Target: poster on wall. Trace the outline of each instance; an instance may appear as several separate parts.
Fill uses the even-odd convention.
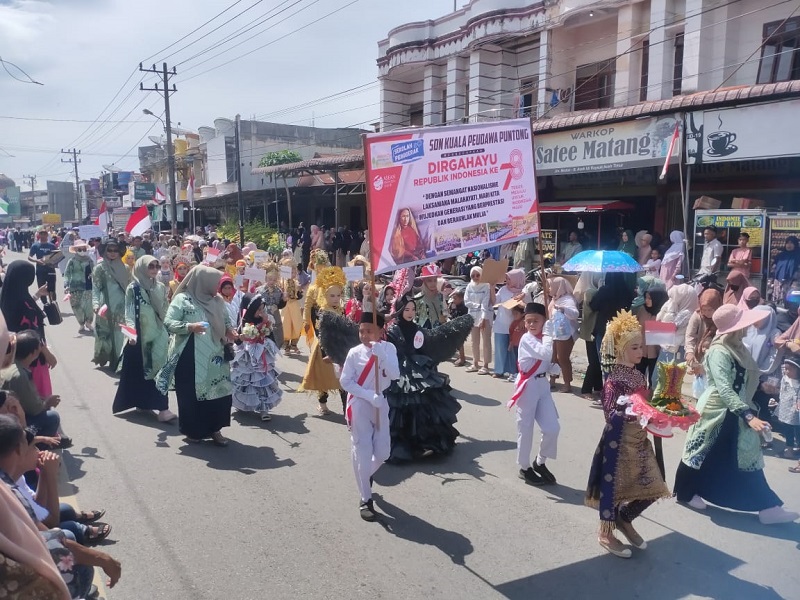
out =
[[[429,262],[536,235],[539,230],[538,207],[530,122],[527,118],[503,122],[417,129],[404,132],[367,134],[364,141],[372,261],[376,274]]]
[[[558,242],[558,234],[557,230],[543,229],[541,231],[541,236],[542,252],[546,255],[551,253],[554,259],[557,256]]]
[[[800,213],[794,214],[772,215],[769,218],[769,264],[768,269],[771,267],[775,258],[778,253],[785,249],[786,242],[787,238],[791,236],[800,237]]]
[[[755,277],[763,271],[762,261],[764,254],[765,231],[767,224],[766,212],[757,210],[722,210],[697,210],[695,217],[695,244],[693,256],[693,265],[695,269],[699,268],[704,244],[703,231],[705,227],[712,226],[717,229],[717,239],[722,243],[724,250],[722,268],[723,273],[728,272],[727,262],[731,251],[737,247],[739,238],[741,233],[746,233],[750,236],[748,246],[752,251],[752,259],[751,272]]]

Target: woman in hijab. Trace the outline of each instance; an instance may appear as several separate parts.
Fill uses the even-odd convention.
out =
[[[699,307],[690,318],[685,335],[685,354],[687,367],[694,376],[693,392],[698,399],[706,387],[706,374],[703,365],[703,359],[716,333],[716,326],[713,321],[713,314],[723,303],[723,298],[719,291],[712,289],[707,289],[699,296]]]
[[[798,269],[800,269],[800,242],[796,236],[788,236],[785,242],[784,249],[777,254],[774,260],[772,272],[775,288],[774,296],[777,301],[778,297],[782,300],[785,293],[791,286],[796,277]]]
[[[723,299],[723,303],[728,304],[738,305],[746,288],[750,286],[750,283],[746,276],[740,271],[731,271],[726,278],[727,283]]]
[[[554,336],[554,349],[552,361],[559,365],[564,382],[564,393],[571,393],[572,375],[572,367],[570,357],[575,341],[578,336],[578,327],[579,311],[573,295],[574,291],[570,283],[564,277],[556,277],[548,281],[551,299],[548,312],[553,319],[558,312],[564,316],[562,320],[566,327],[561,328],[557,327]],[[557,380],[557,376],[551,376],[551,386]]]
[[[524,303],[524,295],[522,289],[525,284],[525,272],[521,269],[514,269],[505,274],[505,285],[496,292],[496,317],[493,325],[495,358],[494,363],[494,378],[508,377],[517,373],[517,367],[513,355],[509,350],[510,337],[509,330],[513,320],[512,310],[502,304],[516,298],[520,303]],[[446,293],[443,297],[448,298],[450,293]]]
[[[136,339],[130,338],[123,352],[120,381],[113,405],[113,414],[134,408],[147,411],[158,410],[158,421],[167,422],[178,418],[168,408],[168,397],[156,388],[155,377],[166,362],[169,337],[164,325],[164,320],[168,306],[166,286],[157,280],[160,264],[154,256],[146,255],[136,260],[132,282],[127,286],[125,298],[125,324],[136,331]]]
[[[666,363],[675,360],[682,362],[684,355],[684,347],[686,331],[690,318],[699,306],[697,294],[692,286],[687,284],[678,284],[668,290],[668,299],[657,316],[657,321],[676,324],[677,329],[675,335],[675,345],[662,346],[657,361]]]
[[[232,278],[236,276],[236,264],[239,260],[243,260],[244,256],[238,245],[234,243],[230,243],[227,247],[225,253],[225,259],[226,263],[225,270],[225,274]]]
[[[685,255],[685,237],[683,233],[676,230],[670,234],[671,247],[665,252],[661,263],[660,278],[665,284],[668,291],[674,285],[676,276],[682,273]]]
[[[636,258],[640,265],[644,265],[650,258],[652,247],[651,249],[652,236],[645,230],[640,230],[635,237],[635,244],[637,248],[637,254]]]
[[[92,294],[92,276],[93,264],[88,252],[88,243],[82,240],[76,240],[69,250],[71,257],[67,263],[64,272],[64,288],[69,297],[69,302],[75,316],[79,323],[79,334],[93,331],[93,315],[91,298]]]
[[[471,335],[473,362],[466,372],[476,372],[480,375],[489,375],[489,364],[492,358],[491,338],[493,313],[491,300],[492,292],[488,283],[481,283],[482,268],[477,266],[470,269],[470,280],[465,289],[464,302],[474,323]],[[481,367],[481,357],[484,361]]]
[[[638,251],[632,230],[624,230],[621,236],[621,240],[617,250],[626,254],[636,259],[638,258]]]
[[[590,301],[589,306],[596,314],[595,324],[592,333],[594,337],[597,353],[601,360],[600,348],[602,340],[605,334],[607,324],[622,310],[629,310],[635,297],[633,287],[629,282],[624,273],[611,272],[606,274],[604,283]]]
[[[597,346],[594,340],[593,332],[598,314],[590,306],[591,300],[597,292],[600,280],[600,273],[582,272],[574,291],[576,302],[582,306],[582,318],[579,329],[579,336],[585,343],[588,365],[581,389],[581,395],[587,399],[599,398],[603,385],[602,373]]]
[[[661,309],[668,299],[668,295],[660,279],[645,276],[639,279],[639,288],[640,295],[634,300],[632,312],[637,318],[642,328],[643,340],[645,335],[645,324],[649,321],[655,321]],[[646,345],[643,350],[643,357],[637,368],[645,377],[647,381],[651,381],[655,368],[659,351],[659,345]]]
[[[48,297],[47,286],[43,285],[32,298],[28,290],[35,280],[35,267],[27,261],[18,260],[11,263],[7,268],[3,285],[0,289],[0,308],[10,331],[17,332],[29,329],[37,332],[43,341],[41,353],[30,367],[33,382],[40,396],[46,399],[53,394],[49,370],[57,365],[57,360],[47,347],[45,335],[45,315],[38,305],[36,300]]]
[[[225,274],[221,278],[219,286],[219,292],[225,302],[226,307],[230,321],[234,328],[238,327],[240,316],[241,305],[244,294],[235,288],[234,280],[229,275]]]
[[[131,279],[131,273],[121,260],[119,244],[113,240],[108,242],[103,250],[103,260],[94,269],[92,277],[92,305],[97,318],[93,363],[103,367],[108,363],[113,373],[117,370],[125,339],[119,325],[124,323],[125,315],[125,294]]]
[[[223,298],[217,293],[222,273],[208,266],[199,265],[192,269],[178,287],[164,319],[165,326],[171,337],[166,364],[157,375],[156,384],[163,395],[174,384],[178,402],[180,431],[193,444],[209,437],[217,446],[227,446],[228,442],[221,434],[221,428],[229,426],[232,402],[229,364],[224,355],[224,344],[236,338]]]
[[[749,310],[744,311],[736,306],[726,304],[717,309],[712,318],[718,332],[705,355],[704,366],[707,376],[707,387],[696,407],[702,417],[688,431],[682,459],[677,471],[674,489],[678,501],[698,510],[705,510],[707,501],[719,506],[739,511],[758,512],[760,521],[764,524],[786,523],[799,519],[800,515],[783,509],[781,500],[770,488],[763,473],[764,463],[759,434],[769,426],[756,416],[757,408],[752,399],[759,382],[759,369],[750,352],[743,344],[743,337],[748,327],[763,319],[766,313]]]

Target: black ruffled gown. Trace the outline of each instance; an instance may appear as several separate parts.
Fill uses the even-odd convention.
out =
[[[435,361],[426,354],[426,342],[418,349],[414,349],[414,338],[420,329],[412,322],[407,322],[401,317],[388,330],[387,339],[396,346],[401,376],[399,380],[393,382],[385,393],[390,409],[391,454],[388,462],[398,462],[409,461],[421,456],[429,450],[438,455],[451,453],[459,433],[455,426],[460,405],[452,394],[448,376],[439,372]]]

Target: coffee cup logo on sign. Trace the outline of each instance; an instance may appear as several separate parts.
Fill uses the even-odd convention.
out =
[[[727,156],[737,151],[739,147],[732,143],[737,139],[737,134],[726,131],[717,131],[709,134],[708,133],[707,140],[709,148],[707,154],[714,156]]]

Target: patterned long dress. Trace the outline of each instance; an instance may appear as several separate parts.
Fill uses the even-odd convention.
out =
[[[64,273],[64,280],[65,288],[70,297],[70,303],[73,313],[81,327],[92,324],[94,316],[92,308],[92,277],[93,263],[89,257],[75,257],[68,260]]]
[[[98,264],[93,271],[92,280],[92,304],[93,310],[98,310],[105,304],[108,310],[103,317],[98,316],[95,328],[95,341],[93,362],[101,367],[108,363],[113,372],[117,370],[125,340],[119,325],[124,323],[125,311],[125,291],[111,274],[104,261]]]
[[[636,418],[626,416],[623,409],[617,409],[617,400],[622,396],[627,396],[639,391],[646,393],[646,382],[643,375],[635,368],[614,364],[604,385],[602,400],[606,423],[593,458],[585,500],[585,505],[598,509],[603,533],[611,533],[616,527],[617,518],[629,523],[657,500],[670,495],[656,459],[650,440]]]

